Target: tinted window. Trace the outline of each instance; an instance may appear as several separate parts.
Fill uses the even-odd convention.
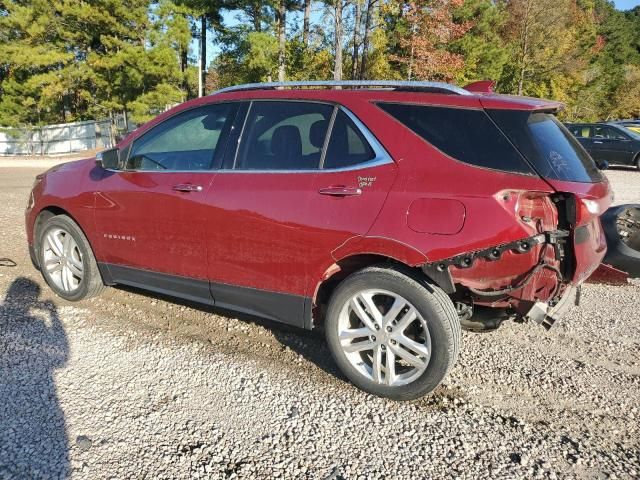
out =
[[[540,175],[546,178],[559,180],[581,182],[593,182],[602,180],[602,175],[591,158],[577,140],[552,114],[539,112],[535,113],[511,110],[493,110],[488,112],[503,131],[534,166]]]
[[[484,110],[479,110],[400,104],[378,104],[381,108],[393,116],[428,142],[449,156],[463,162],[474,165],[493,169],[526,174],[533,174],[531,168],[518,152],[510,143],[491,120]]]
[[[211,168],[217,147],[221,144],[220,140],[226,125],[230,123],[230,113],[236,108],[231,104],[220,104],[192,109],[174,116],[154,128],[134,142],[127,163],[127,169],[144,170],[205,170]]]
[[[327,169],[347,167],[368,161],[375,158],[375,153],[360,131],[344,111],[338,110],[331,132],[328,146],[324,161],[323,168]]]
[[[635,140],[639,140],[640,138],[640,124],[633,124],[624,126],[625,132],[628,135],[633,139]]]
[[[252,103],[246,120],[236,163],[235,169],[282,170],[305,170],[318,168],[333,107],[325,104],[292,101],[288,102],[276,101],[257,101]]]
[[[579,138],[589,138],[590,136],[590,131],[591,133],[590,127],[586,126],[568,126],[569,131],[575,136]]]
[[[615,140],[624,140],[627,138],[621,133],[615,129],[611,127],[603,126],[594,126],[594,138],[608,139]]]

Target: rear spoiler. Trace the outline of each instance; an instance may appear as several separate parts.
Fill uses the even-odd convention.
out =
[[[489,109],[519,109],[531,111],[546,112],[555,113],[563,109],[566,106],[560,102],[530,97],[501,94],[495,93],[494,88],[497,82],[490,80],[483,80],[468,84],[464,88],[466,91],[482,95],[480,101],[483,107]]]
[[[496,82],[492,80],[483,80],[481,81],[477,81],[469,84],[462,88],[468,91],[475,93],[494,93],[494,89]]]

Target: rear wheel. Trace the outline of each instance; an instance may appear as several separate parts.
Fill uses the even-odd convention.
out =
[[[634,163],[635,166],[637,170],[640,170],[640,154],[639,152],[636,156]]]
[[[65,215],[61,215],[48,218],[38,233],[38,262],[44,278],[47,283],[58,296],[70,301],[77,301],[97,295],[102,292],[104,286],[92,251],[88,241],[79,226],[69,217]]]
[[[332,296],[327,313],[326,328],[327,343],[337,364],[350,381],[363,390],[373,394],[399,400],[411,400],[432,392],[441,382],[453,365],[457,357],[460,343],[460,323],[453,303],[442,290],[400,270],[380,267],[370,267],[351,275],[340,284]]]

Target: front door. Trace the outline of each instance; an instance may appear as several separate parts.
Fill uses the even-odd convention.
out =
[[[122,171],[107,171],[99,183],[96,199],[95,218],[101,244],[102,262],[106,264],[114,281],[120,283],[145,286],[164,293],[176,293],[187,298],[209,301],[204,220],[206,211],[204,200],[214,177],[213,162],[224,148],[227,130],[236,108],[234,104],[220,104],[200,107],[177,114],[161,123],[134,141]]]

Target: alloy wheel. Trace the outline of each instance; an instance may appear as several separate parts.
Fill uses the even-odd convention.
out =
[[[53,228],[47,232],[43,244],[43,266],[50,278],[57,287],[67,293],[73,292],[78,289],[84,276],[84,270],[82,258],[82,254],[76,242],[70,233],[61,228]]]
[[[347,359],[357,371],[371,381],[388,386],[395,386],[408,384],[420,377],[428,366],[431,354],[431,340],[426,321],[412,304],[401,296],[386,290],[371,289],[358,292],[343,306],[338,319],[340,345]]]

